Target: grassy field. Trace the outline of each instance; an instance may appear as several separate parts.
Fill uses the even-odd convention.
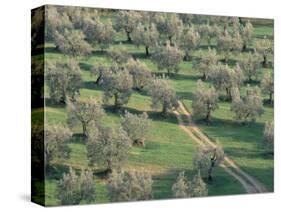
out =
[[[171,188],[176,179],[179,171],[185,170],[188,175],[192,175],[192,160],[194,152],[196,149],[196,143],[190,138],[179,128],[176,117],[171,114],[168,118],[164,118],[159,115],[159,111],[153,111],[150,106],[151,100],[146,92],[139,93],[134,92],[130,99],[126,109],[131,112],[138,113],[146,111],[152,120],[152,129],[149,133],[145,148],[133,147],[130,152],[128,162],[124,165],[125,169],[143,169],[150,172],[153,177],[153,194],[155,199],[163,199],[172,198]],[[238,123],[233,119],[233,114],[229,111],[230,103],[226,102],[219,102],[219,109],[212,114],[212,123],[207,125],[199,121],[196,122],[198,125],[208,137],[221,143],[229,157],[235,160],[241,168],[259,180],[267,186],[269,191],[273,191],[273,160],[272,156],[265,154],[262,144],[262,134],[265,121],[273,119],[273,107],[265,105],[265,113],[258,119],[256,123],[251,123],[245,126]],[[71,166],[76,169],[80,169],[88,166],[87,155],[85,145],[81,139],[74,137],[68,144],[71,149],[71,153],[70,158],[66,160],[58,159],[54,160],[55,174],[47,177],[45,184],[47,205],[58,205],[57,192],[57,184],[64,171],[66,166]],[[83,84],[80,90],[81,95],[80,98],[87,98],[92,97],[101,102],[103,91],[95,83],[96,76],[92,75],[90,71],[92,66],[100,63],[110,65],[111,62],[105,53],[96,48],[92,55],[88,57],[77,57],[82,71]],[[192,95],[196,87],[196,82],[202,76],[192,68],[192,62],[181,62],[179,73],[172,76],[171,80],[176,89],[177,94],[179,98],[191,113]],[[209,195],[220,195],[241,194],[245,193],[241,184],[225,172],[220,168],[216,168],[214,175],[214,181],[208,185]],[[65,124],[66,116],[66,109],[62,106],[46,105],[46,118],[49,123],[58,123]],[[144,54],[144,47],[137,48],[135,45],[123,42],[122,46],[127,48],[128,51],[147,65],[152,72],[159,72],[154,64]],[[108,202],[105,180],[97,175],[97,196],[96,203]],[[45,48],[45,60],[67,60],[67,57],[58,52],[54,47],[52,43],[48,43]],[[271,36],[273,31],[273,27],[257,23],[255,26],[255,31],[256,39],[261,39],[265,35]],[[112,112],[110,109],[106,109],[106,114],[105,123],[110,126],[113,125],[120,125],[120,115]],[[115,48],[120,48],[120,42],[125,41],[125,37],[121,32],[116,37]],[[31,112],[36,120],[36,114],[42,113],[43,109],[37,109]],[[73,130],[75,134],[82,132],[81,126],[76,126]],[[238,56],[232,56],[230,60],[236,60]],[[48,88],[46,88],[46,97],[48,97]],[[261,71],[273,71],[270,69]]]

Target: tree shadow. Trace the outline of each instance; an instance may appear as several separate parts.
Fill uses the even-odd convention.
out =
[[[88,89],[96,90],[97,91],[101,91],[103,90],[102,86],[97,84],[93,81],[84,81],[81,86],[81,88]]]
[[[163,115],[162,112],[156,111],[146,111],[146,112],[151,120],[156,121],[160,121],[167,122],[175,124],[179,124],[178,123],[177,119],[172,112],[167,113],[169,114]],[[126,111],[133,114],[141,114],[144,112],[133,108],[132,108],[125,106],[122,107],[117,110],[116,109],[113,105],[105,105],[104,108],[106,112],[106,113],[111,114],[117,116],[123,115],[125,112]]]
[[[46,167],[46,177],[50,179],[59,180],[62,178],[63,173],[68,173],[69,171],[69,167],[65,165],[61,164],[55,164],[50,165],[47,169]]]
[[[143,53],[141,52],[136,52],[138,53],[133,53],[131,54],[134,59],[146,59],[150,58],[150,55],[146,55],[144,51]]]
[[[59,102],[55,101],[50,98],[45,98],[45,105],[50,107],[61,108],[65,108],[66,104],[63,102]]]
[[[256,79],[250,79],[252,80],[247,79],[244,83],[244,84],[248,84],[256,86],[259,86],[260,84],[260,80]]]
[[[91,71],[93,66],[87,63],[83,62],[79,62],[79,66],[81,70],[90,71]]]
[[[270,101],[269,99],[264,99],[263,101],[263,105],[266,107],[270,108],[274,108],[274,100]]]
[[[205,44],[201,44],[199,48],[203,50],[208,50],[209,48],[213,49],[217,49],[217,46],[214,44],[209,45]]]
[[[219,128],[221,129],[228,125],[228,127],[234,127],[234,129],[238,127],[239,128],[243,127],[244,128],[251,130],[252,129],[257,129],[263,131],[264,124],[263,123],[255,122],[250,122],[252,121],[246,122],[244,125],[242,122],[235,120],[229,119],[225,119],[213,117],[211,117],[211,120],[209,124],[207,125],[210,126],[215,127],[219,129]],[[194,119],[194,122],[195,120],[197,124],[202,125],[206,125],[206,123],[204,120],[200,119]]]
[[[101,57],[102,56],[106,56],[107,55],[107,51],[105,50],[93,50],[92,52],[92,56],[97,56]]]
[[[262,150],[262,145],[256,145],[261,148],[259,148],[255,150],[251,150],[239,147],[228,147],[223,150],[227,153],[225,154],[231,155],[231,157],[247,158],[252,159],[261,158],[264,160],[272,160],[273,158],[272,154],[268,154],[268,153],[264,151],[260,151]]]
[[[147,112],[147,113],[150,119],[154,120],[155,121],[170,122],[168,123],[178,124],[178,121],[176,117],[173,113],[170,112],[164,116],[161,112],[154,111],[151,111]]]
[[[202,76],[190,75],[183,74],[177,73],[178,74],[174,74],[172,78],[174,80],[186,80],[199,81],[197,80],[202,79]]]
[[[264,34],[260,35],[256,35],[255,38],[260,39],[264,39],[265,34],[264,36]],[[268,39],[273,40],[273,36],[269,34],[267,34],[266,37]]]
[[[179,99],[190,100],[194,99],[193,98],[193,93],[188,91],[177,91],[177,95]]]
[[[60,50],[59,52],[58,48],[52,46],[48,46],[44,48],[45,53],[53,53],[60,54]]]

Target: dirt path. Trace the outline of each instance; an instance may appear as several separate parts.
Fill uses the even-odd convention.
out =
[[[256,179],[245,172],[231,159],[227,156],[225,155],[224,163],[220,165],[226,172],[232,176],[241,183],[247,193],[262,193],[267,192],[266,186],[264,185]],[[216,144],[207,137],[192,121],[191,115],[186,109],[183,105],[179,100],[179,106],[178,110],[174,112],[178,120],[180,128],[194,140],[198,145],[203,146],[207,146],[216,147]]]

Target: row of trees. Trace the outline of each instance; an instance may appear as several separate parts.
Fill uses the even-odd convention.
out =
[[[148,173],[136,172],[129,172],[121,171],[122,164],[127,160],[129,151],[132,145],[144,145],[145,138],[150,129],[150,121],[146,113],[138,115],[127,112],[121,117],[121,128],[110,127],[104,126],[103,121],[105,114],[101,106],[93,100],[78,100],[73,102],[67,99],[67,122],[71,128],[75,126],[79,123],[82,127],[83,131],[83,137],[86,145],[89,167],[104,166],[109,174],[108,193],[111,201],[144,200],[152,197],[151,187],[152,183],[151,177]],[[70,169],[68,174],[64,174],[59,184],[59,192],[58,196],[62,204],[78,204],[83,201],[90,202],[95,200],[95,182],[93,176],[93,172],[89,170],[82,170],[79,176],[74,170]],[[52,161],[57,158],[68,158],[71,152],[67,144],[73,135],[69,128],[58,125],[47,125],[45,132],[45,153],[47,173],[49,169],[52,165]]]
[[[253,41],[253,27],[249,20],[243,24],[236,18],[231,19],[226,17],[222,17],[204,24],[200,21],[194,22],[198,25],[186,24],[186,20],[176,14],[149,13],[130,11],[120,11],[116,16],[114,24],[109,20],[106,22],[100,20],[96,10],[92,10],[80,8],[70,8],[48,6],[46,14],[46,28],[47,40],[52,41],[61,52],[75,57],[81,55],[89,55],[94,47],[99,47],[102,51],[114,43],[115,31],[123,31],[126,33],[128,42],[132,42],[139,46],[141,45],[145,47],[146,56],[150,54],[149,49],[153,48],[155,53],[155,58],[158,68],[176,72],[178,69],[178,64],[181,59],[191,59],[194,51],[198,48],[200,43],[202,43],[202,38],[207,39],[210,48],[211,38],[217,38],[216,48],[224,57],[226,62],[230,53],[238,53],[242,51],[246,51]],[[265,38],[263,40],[254,42],[254,50],[263,58],[262,62],[265,67],[268,62],[268,57],[273,51],[273,43],[269,40]],[[167,58],[163,59],[160,54],[166,48],[162,47],[168,44],[175,47],[173,48],[167,46],[166,53],[169,61],[167,65],[162,62],[167,60]],[[217,26],[223,22],[224,28],[223,31]],[[232,24],[232,32],[227,28],[230,23]],[[206,20],[212,20],[212,17],[207,17]],[[167,44],[166,40],[170,41]]]
[[[120,65],[116,63],[115,65],[109,67],[101,65],[93,68],[93,73],[98,73],[97,82],[103,89],[104,93],[103,97],[104,103],[109,103],[112,98],[113,100],[113,104],[116,109],[118,109],[127,104],[129,100],[133,90],[141,91],[145,88],[148,89],[148,93],[152,98],[152,108],[155,109],[162,107],[163,114],[167,114],[169,110],[177,107],[177,103],[176,92],[168,80],[154,78],[146,65],[138,60],[128,59],[128,62]],[[71,101],[75,102],[75,99],[78,98],[79,93],[79,89],[81,86],[81,72],[78,63],[73,60],[71,60],[65,63],[56,61],[54,62],[48,62],[46,66],[46,81],[48,85],[50,99],[56,102],[61,102],[65,103],[67,98]],[[90,114],[85,114],[89,119],[92,115]],[[86,129],[83,128],[83,134],[85,134]]]
[[[148,92],[152,97],[152,107],[156,109],[162,104],[162,111],[165,115],[169,110],[177,107],[176,93],[167,80],[163,79],[154,79],[146,65],[138,60],[128,59],[126,65],[116,65],[109,67],[100,65],[93,69],[93,73],[99,73],[97,81],[104,88],[104,102],[106,103],[113,98],[115,107],[119,108],[128,103],[130,97],[133,89],[140,91],[145,87],[149,88]],[[211,82],[212,86],[210,87],[209,92],[205,92],[201,82],[198,85],[197,91],[194,95],[194,101],[193,106],[195,113],[205,117],[208,122],[210,116],[210,112],[217,109],[218,96],[218,92],[225,91],[227,100],[231,100],[236,102],[241,100],[239,90],[245,79],[244,75],[245,71],[250,77],[252,72],[256,75],[255,62],[251,63],[251,57],[243,60],[233,68],[216,62],[214,50],[209,50],[209,56],[202,56],[201,63],[195,63],[194,67],[203,73],[205,79]],[[66,63],[58,62],[48,62],[46,66],[46,77],[49,90],[50,98],[57,102],[65,102],[67,96],[73,101],[79,93],[79,89],[81,85],[81,72],[78,63],[73,60],[71,60]],[[269,101],[271,104],[273,100],[274,86],[273,76],[268,73],[264,75],[261,84],[262,93],[269,95]],[[256,95],[261,99],[260,92],[256,91]],[[243,72],[240,67],[243,67]],[[203,106],[207,104],[205,108]]]
[[[232,98],[232,103],[230,109],[235,114],[235,118],[243,123],[250,121],[255,121],[257,117],[261,116],[264,112],[263,103],[260,90],[258,87],[252,87],[248,86],[244,96],[240,96],[239,91],[235,90],[233,92],[234,96]],[[218,107],[219,98],[215,88],[213,86],[207,87],[199,80],[197,84],[197,88],[194,94],[193,99],[192,105],[193,111],[193,115],[202,118],[209,123],[212,112],[219,108]]]
[[[109,197],[112,202],[128,201],[147,200],[152,198],[152,184],[153,182],[151,177],[148,173],[144,172],[128,171],[113,171],[109,176],[107,188]],[[59,190],[58,195],[62,205],[70,205],[82,203],[90,203],[96,200],[96,185],[92,171],[86,170],[82,170],[79,175],[71,167],[69,172],[64,174],[62,178],[59,183]]]

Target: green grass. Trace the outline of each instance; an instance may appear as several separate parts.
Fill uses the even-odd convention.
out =
[[[150,106],[151,100],[144,91],[142,94],[134,92],[131,97],[126,109],[132,112],[138,112],[146,111],[152,120],[152,128],[147,138],[145,148],[141,148],[133,147],[129,155],[129,160],[124,166],[125,168],[136,169],[143,169],[151,172],[154,181],[153,186],[153,194],[155,199],[163,199],[172,198],[171,189],[172,185],[175,181],[179,171],[185,170],[188,175],[192,175],[192,160],[196,145],[178,126],[176,118],[172,116],[166,118],[162,118],[157,111],[152,111]],[[261,181],[266,184],[269,190],[273,190],[273,158],[265,154],[261,144],[264,122],[273,119],[273,108],[266,107],[265,114],[254,123],[244,126],[238,123],[233,118],[233,114],[229,111],[230,104],[222,101],[219,105],[219,109],[212,114],[212,125],[206,125],[202,122],[198,122],[199,127],[212,139],[217,139],[222,145],[229,156],[237,162],[241,168]],[[80,90],[81,95],[80,98],[94,98],[101,102],[103,93],[102,89],[93,83],[97,77],[91,74],[91,67],[100,63],[109,65],[112,63],[105,53],[102,53],[96,48],[92,55],[88,57],[78,57],[82,73],[83,84]],[[189,110],[191,111],[192,95],[196,87],[197,80],[202,76],[192,69],[192,63],[190,62],[182,62],[180,66],[180,72],[171,77],[171,82],[175,87],[178,97],[182,100]],[[217,168],[214,173],[214,182],[208,185],[209,195],[243,194],[245,192],[239,183],[220,168]],[[63,165],[72,166],[76,168],[88,167],[86,147],[83,141],[74,139],[68,144],[71,149],[70,159],[56,159],[54,162],[55,166]],[[59,169],[55,176],[48,176],[45,182],[46,194],[46,205],[58,205],[57,192],[58,179],[62,176],[63,171]],[[66,124],[65,122],[67,117],[65,108],[51,105],[47,105],[46,110],[46,116],[48,123]],[[144,46],[137,47],[131,44],[126,43],[121,46],[126,47],[130,53],[136,56],[150,68],[154,72],[160,72],[155,65],[151,62],[149,58],[144,57]],[[96,190],[97,194],[96,203],[101,203],[109,201],[107,194],[106,184],[106,180],[96,177]],[[48,42],[45,58],[48,60],[58,60],[65,61],[69,58],[63,55],[54,49],[52,44]],[[273,30],[271,26],[261,25],[256,24],[255,33],[256,39],[260,39],[264,35],[271,35]],[[120,125],[120,115],[113,113],[107,109],[107,115],[103,122],[110,126],[116,126]],[[116,37],[116,43],[120,42],[126,39],[125,34],[119,33]],[[38,108],[36,111],[32,111],[33,119],[40,116],[43,110]],[[78,125],[72,129],[74,133],[81,133],[81,126]],[[236,60],[238,56],[231,56],[231,60]],[[114,47],[119,49],[119,44],[115,44]]]

